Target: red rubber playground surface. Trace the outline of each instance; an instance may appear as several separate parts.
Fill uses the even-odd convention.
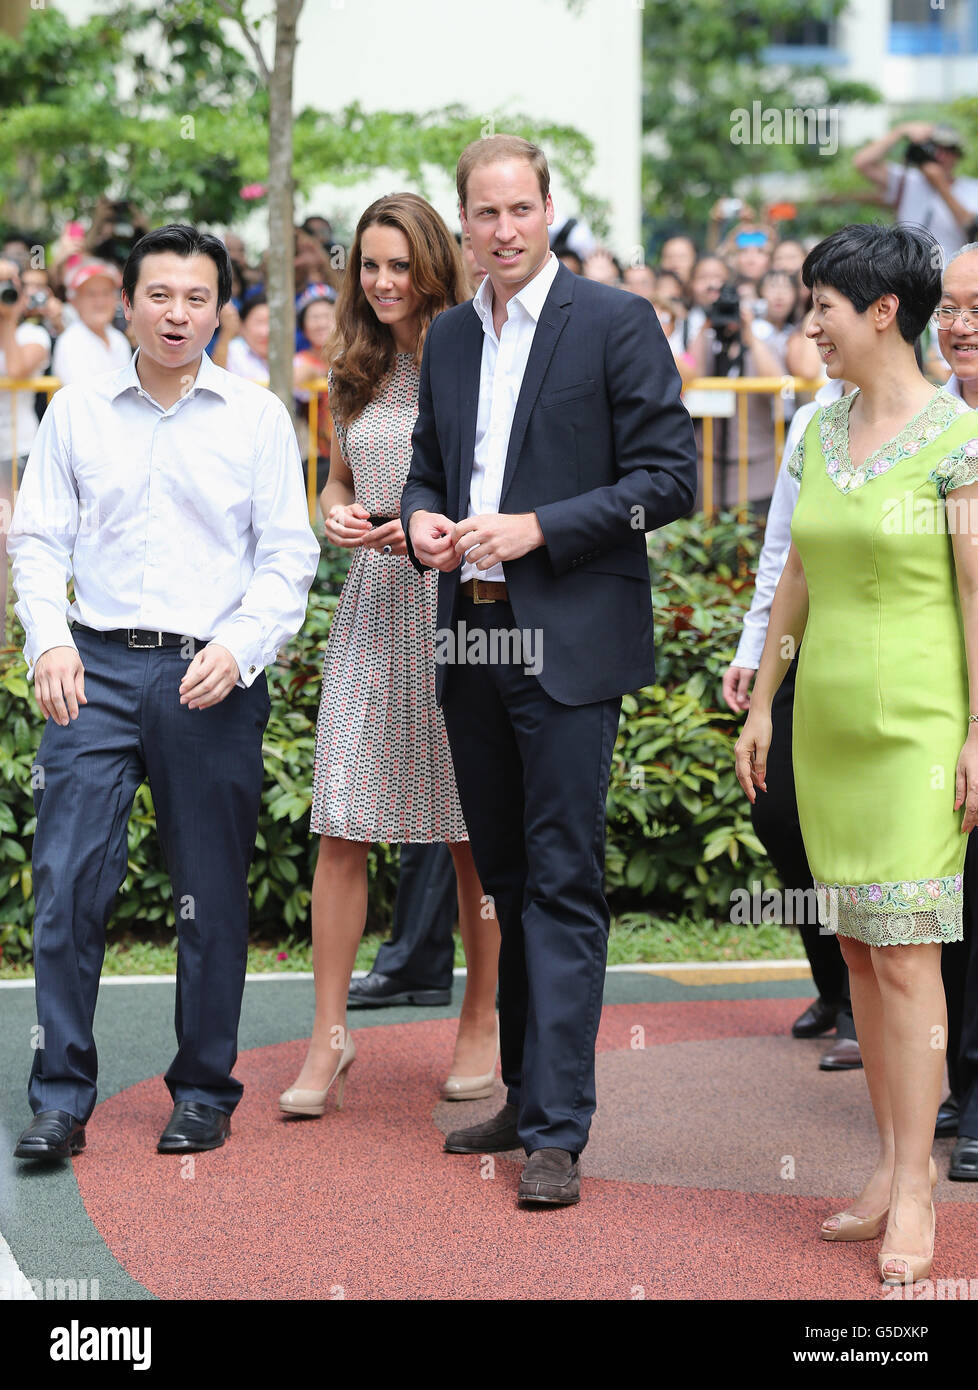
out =
[[[169,1056],[161,1054],[157,1074],[126,1084],[99,1104],[89,1126],[88,1150],[71,1165],[84,1211],[110,1259],[146,1295],[166,1300],[263,1299],[848,1299],[881,1300],[876,1260],[879,1243],[831,1244],[818,1240],[819,1221],[851,1197],[855,1179],[873,1166],[874,1134],[862,1072],[831,1074],[816,1070],[823,1042],[798,1042],[788,1033],[811,987],[799,981],[788,997],[698,998],[704,991],[656,981],[675,997],[606,1003],[598,1044],[598,1111],[584,1158],[580,1207],[523,1211],[515,1203],[521,1155],[457,1156],[442,1152],[442,1133],[492,1114],[504,1097],[468,1104],[441,1103],[437,1088],[450,1063],[455,1019],[417,1010],[351,1015],[358,1051],[341,1112],[331,1108],[321,1120],[287,1120],[277,1112],[277,1096],[297,1072],[305,1046],[294,1039],[243,1048],[237,1071],[246,1088],[225,1148],[186,1159],[156,1155],[155,1143],[170,1108],[160,1077]],[[978,1185],[948,1183],[945,1176],[951,1140],[934,1145],[942,1180],[937,1190],[938,1242],[932,1278],[978,1278]],[[296,1010],[296,984],[257,985],[266,1014],[290,1011],[289,1028],[301,1032],[305,1006]],[[10,1242],[23,1270],[32,1265],[29,1235]],[[52,1187],[50,1201],[67,1201],[66,1189]]]

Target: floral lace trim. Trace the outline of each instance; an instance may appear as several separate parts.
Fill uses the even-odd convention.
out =
[[[873,945],[920,944],[962,939],[962,875],[923,880],[853,885],[828,884],[815,880],[819,919],[823,928]]]
[[[804,432],[802,437],[795,446],[789,459],[785,465],[790,476],[800,483],[802,476],[804,457]]]
[[[944,498],[949,490],[970,484],[978,481],[978,438],[973,438],[961,445],[944,458],[929,476],[929,480],[937,484],[940,496]]]
[[[824,407],[818,416],[820,441],[827,473],[841,493],[852,492],[935,441],[954,420],[968,408],[964,402],[941,386],[927,405],[907,423],[897,436],[872,454],[857,468],[853,467],[849,450],[848,415],[858,394],[858,390],[844,396]]]

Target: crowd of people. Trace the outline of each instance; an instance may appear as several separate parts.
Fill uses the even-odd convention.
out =
[[[978,965],[973,947],[978,875],[966,866],[966,833],[978,823],[978,711],[978,570],[969,511],[951,545],[941,528],[946,499],[978,503],[973,357],[978,337],[978,243],[958,246],[944,271],[938,242],[923,229],[846,227],[812,246],[778,237],[744,205],[718,204],[708,250],[673,236],[653,269],[583,244],[581,225],[555,226],[545,154],[525,140],[499,135],[469,145],[457,163],[461,237],[417,194],[386,195],[363,212],[337,288],[322,219],[297,231],[297,390],[327,371],[329,430],[320,505],[327,542],[353,555],[326,646],[312,785],[311,832],[320,838],[311,909],[317,1005],[306,1059],[278,1104],[285,1115],[320,1118],[357,1060],[347,1009],[394,1002],[381,970],[359,995],[350,978],[365,918],[367,850],[377,840],[448,850],[469,970],[446,1099],[491,1095],[500,1063],[507,1100],[492,1119],[448,1134],[448,1153],[527,1152],[517,1199],[558,1208],[581,1200],[580,1162],[596,1103],[594,1059],[610,920],[603,889],[604,811],[623,695],[655,680],[646,534],[692,511],[697,491],[697,441],[682,396],[684,373],[826,376],[827,387],[793,424],[789,464],[778,476],[756,596],[723,690],[731,709],[748,714],[736,751],[736,774],[755,810],[771,776],[785,878],[813,884],[835,933],[832,981],[794,1030],[814,1037],[849,1016],[840,1067],[863,1066],[879,1134],[879,1160],[850,1205],[821,1224],[823,1240],[862,1241],[886,1232],[878,1270],[884,1284],[911,1283],[929,1274],[934,1248],[932,1144],[948,1042],[958,1137],[950,1176],[978,1181]],[[109,332],[119,285],[136,351],[52,398],[30,452],[10,538],[26,657],[45,718],[34,850],[36,994],[47,1045],[35,1053],[28,1093],[35,1116],[14,1150],[18,1158],[67,1157],[81,1149],[98,1092],[92,1023],[107,920],[126,869],[126,825],[137,785],[149,778],[176,902],[195,904],[180,922],[175,1057],[166,1079],[174,1105],[158,1151],[177,1154],[222,1146],[243,1087],[232,1075],[246,959],[249,870],[261,794],[261,736],[271,712],[264,671],[300,626],[321,550],[309,527],[296,438],[284,406],[260,389],[270,323],[262,284],[225,241],[177,225],[134,237],[118,270],[126,223],[118,217],[98,248],[63,268],[66,300],[54,352],[72,368],[118,345]],[[894,528],[892,493],[874,480],[896,468],[927,524]],[[7,323],[7,369],[37,371],[48,349]],[[96,542],[63,521],[80,499],[101,509]],[[962,949],[949,1039],[942,947]],[[947,386],[922,373],[921,336],[933,324]],[[10,319],[22,306],[24,268],[7,244]],[[402,994],[425,993],[417,970],[401,966]],[[955,770],[952,788],[933,782],[934,764]]]

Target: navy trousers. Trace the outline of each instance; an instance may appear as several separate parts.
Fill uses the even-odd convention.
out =
[[[453,861],[446,843],[403,843],[400,849],[399,872],[390,939],[382,943],[370,973],[387,975],[407,987],[418,989],[450,989],[453,984],[454,951],[453,930],[457,917],[457,888]]]
[[[602,1005],[610,915],[603,891],[606,803],[611,761],[618,730],[621,697],[577,707],[557,703],[521,663],[453,664],[447,673],[443,708],[462,809],[483,890],[493,899],[500,928],[499,1002],[502,1075],[510,1102],[518,1107],[518,1133],[527,1153],[549,1146],[578,1154],[585,1147],[595,1106],[594,1049]],[[479,626],[488,634],[493,627],[512,628],[516,623],[509,603],[476,604],[462,596],[457,615],[470,633]]]
[[[61,1109],[86,1122],[96,1103],[97,1060],[93,1024],[108,919],[127,870],[127,826],[137,787],[146,778],[153,798],[158,833],[171,881],[179,942],[175,1018],[178,1050],[164,1079],[174,1101],[200,1101],[231,1114],[244,1088],[231,1075],[237,1056],[237,1031],[247,959],[248,905],[247,878],[255,843],[263,772],[261,745],[271,706],[264,674],[247,690],[236,686],[220,705],[192,711],[179,703],[179,683],[189,663],[178,647],[135,651],[77,627],[73,635],[85,668],[86,703],[66,728],[48,720],[38,752],[35,800],[37,819],[33,850],[35,980],[39,1031],[29,1086],[32,1111]]]

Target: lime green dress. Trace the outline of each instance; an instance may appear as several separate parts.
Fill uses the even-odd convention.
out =
[[[968,732],[969,686],[951,537],[955,525],[953,489],[978,481],[978,414],[942,387],[923,410],[892,440],[854,469],[849,454],[848,417],[856,393],[844,397],[817,411],[786,467],[801,485],[791,529],[809,590],[809,615],[799,656],[793,723],[793,763],[801,829],[824,926],[874,946],[953,941],[962,939],[962,878],[967,838],[959,832],[964,808],[954,811],[956,763]]]

